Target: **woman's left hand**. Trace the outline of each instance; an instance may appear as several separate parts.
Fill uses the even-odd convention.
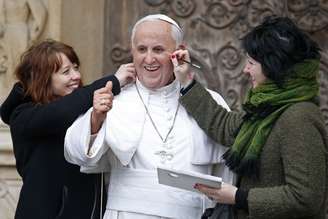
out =
[[[214,188],[206,186],[207,185],[197,184],[195,185],[195,189],[196,189],[203,193],[212,200],[222,204],[235,204],[235,197],[237,189],[238,188],[230,184],[224,183],[222,183],[221,188]]]
[[[119,68],[115,74],[116,78],[119,80],[120,84],[121,88],[122,87],[126,85],[135,81],[136,79],[136,71],[133,63],[129,63],[125,64],[122,64]]]
[[[182,49],[180,48],[172,53],[171,56],[171,60],[173,64],[175,77],[176,77],[183,87],[185,87],[189,85],[192,82],[193,78],[193,74],[190,70],[190,68],[189,64],[184,61],[190,62],[190,57],[189,53],[187,49]]]

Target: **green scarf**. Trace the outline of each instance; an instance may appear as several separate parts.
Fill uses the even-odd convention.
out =
[[[317,80],[317,76],[319,71],[319,67],[320,61],[315,59],[308,59],[293,66],[291,70],[288,73],[289,76],[284,83],[283,88],[278,88],[276,84],[269,80],[248,92],[246,97],[246,101],[243,107],[247,114],[246,115],[233,145],[223,156],[229,168],[238,174],[252,176],[258,176],[259,168],[259,156],[266,141],[275,122],[288,107],[295,103],[303,101],[310,101],[316,97],[318,93],[319,87]]]

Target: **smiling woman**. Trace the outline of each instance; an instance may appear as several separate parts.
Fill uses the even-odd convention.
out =
[[[243,71],[245,74],[249,74],[250,78],[253,88],[254,88],[261,84],[265,82],[267,78],[263,73],[261,64],[248,55],[247,56],[246,63]]]
[[[81,83],[81,75],[79,71],[79,67],[77,63],[73,63],[68,59],[66,55],[62,53],[59,54],[59,58],[62,62],[62,65],[60,69],[56,72],[52,74],[51,82],[51,86],[55,95],[60,97],[69,94],[79,87]]]
[[[227,183],[223,184],[219,190],[203,185],[195,186],[198,190],[219,203],[215,209],[212,218],[220,213],[220,204],[229,204],[233,206],[235,217],[242,219],[246,218],[259,219],[267,218],[274,219],[290,218],[301,219],[325,219],[328,188],[328,137],[318,103],[317,99],[319,88],[318,77],[320,66],[320,49],[316,43],[287,17],[267,17],[262,23],[245,35],[242,41],[242,45],[248,56],[246,62],[244,73],[249,75],[253,86],[247,93],[242,112],[229,112],[215,102],[209,93],[204,89],[200,83],[189,79],[189,84],[179,101],[195,119],[200,127],[216,142],[226,145],[229,149],[222,157],[228,167],[238,175],[238,187]],[[179,70],[174,64],[177,77],[180,81],[187,81],[189,72]]]
[[[73,48],[65,44],[58,42],[49,40],[34,46],[33,46],[22,55],[21,62],[16,69],[15,74],[26,92],[26,94],[31,96],[32,100],[39,103],[48,103],[62,96],[69,94],[74,90],[82,85],[80,72],[78,70],[80,63],[79,59]]]
[[[78,57],[72,47],[57,41],[47,40],[31,47],[23,54],[15,72],[18,81],[1,107],[1,119],[9,125],[12,137],[17,170],[22,178],[23,183],[15,216],[16,219],[29,218],[39,219],[48,218],[82,218],[86,219],[99,218],[99,206],[100,200],[98,187],[99,174],[81,174],[78,166],[72,165],[65,161],[63,149],[64,138],[66,130],[78,116],[88,110],[92,105],[94,92],[104,87],[108,81],[113,81],[112,93],[119,94],[120,86],[131,73],[124,71],[117,72],[116,76],[108,76],[98,80],[87,86],[81,87],[81,75],[78,69],[80,62]]]

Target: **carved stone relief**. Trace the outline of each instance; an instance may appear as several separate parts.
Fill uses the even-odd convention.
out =
[[[288,10],[290,15],[300,27],[309,32],[316,32],[322,30],[327,29],[328,25],[328,4],[326,0],[314,0],[308,1],[302,0],[304,1],[296,0],[290,0],[288,1],[287,2]]]
[[[242,72],[245,58],[239,40],[252,28],[260,23],[265,16],[272,15],[287,16],[294,20],[298,26],[310,34],[319,44],[322,50],[322,62],[320,72],[320,105],[325,121],[326,127],[328,128],[328,16],[328,0],[322,0],[207,0],[146,0],[142,1],[116,0],[107,0],[107,13],[110,17],[105,28],[105,39],[110,40],[105,50],[104,70],[112,72],[121,64],[131,60],[129,49],[129,41],[132,25],[142,16],[152,13],[161,13],[166,14],[175,19],[184,30],[186,44],[191,54],[192,61],[201,66],[201,70],[195,70],[197,79],[206,86],[221,93],[232,109],[240,109],[245,93],[249,86],[248,79]],[[116,10],[129,11],[123,15],[116,14]]]
[[[0,89],[1,93],[0,100],[0,104],[6,95],[13,82],[13,70],[22,52],[33,42],[40,36],[44,28],[47,16],[47,10],[42,0],[35,0],[31,1],[27,0],[0,0]]]
[[[114,14],[110,9],[114,7],[114,3],[120,5],[122,10],[130,10],[125,5],[129,4],[136,10],[131,10],[128,16],[111,18],[120,31],[105,32],[105,38],[117,39],[117,41],[112,41],[107,45],[111,45],[106,50],[109,58],[105,62],[105,69],[112,72],[121,64],[131,59],[129,49],[129,32],[121,30],[124,29],[130,31],[136,20],[146,14],[155,13],[163,13],[175,18],[185,31],[185,39],[187,46],[191,53],[192,61],[200,65],[203,69],[195,70],[196,78],[208,87],[221,93],[233,109],[240,109],[245,93],[249,85],[246,76],[242,74],[242,70],[244,63],[244,54],[240,46],[240,39],[252,28],[260,23],[265,16],[272,15],[289,16],[303,29],[309,33],[328,36],[328,1],[324,0],[315,0],[311,1],[305,0],[278,1],[266,0],[204,0],[200,1],[192,0],[146,0],[137,2],[126,0],[121,1],[107,1],[108,14]],[[327,73],[327,55],[323,55],[320,74],[321,92],[320,94],[321,106],[328,126],[328,107],[326,87],[328,82]],[[318,38],[314,37],[320,44],[324,43],[324,37]],[[125,26],[120,26],[121,19],[125,21]],[[111,26],[110,21],[107,25]],[[327,48],[328,46],[320,45]]]
[[[325,121],[326,126],[328,129],[328,64],[328,44],[326,40],[328,36],[328,1],[324,0],[318,0],[308,1],[304,0],[300,1],[292,0],[287,2],[288,15],[295,21],[298,26],[307,32],[318,42],[322,52],[321,64],[319,80],[320,82],[320,105]]]
[[[131,61],[132,57],[130,53],[130,52],[129,48],[123,46],[118,44],[116,44],[112,47],[111,52],[111,58],[113,62],[115,67],[118,68],[121,63],[126,63]]]
[[[29,45],[39,38],[44,29],[47,18],[47,10],[43,0],[0,0],[0,105],[9,92],[14,82],[13,70],[22,52],[26,50]],[[19,193],[22,183],[20,178],[15,168],[15,160],[13,154],[10,135],[8,126],[3,123],[0,118],[0,217],[5,219],[14,218],[14,214],[16,207]]]
[[[5,74],[8,70],[8,56],[5,51],[2,45],[0,43],[0,75]]]
[[[18,180],[12,180],[8,179],[6,180],[0,179],[0,217],[3,218],[14,218],[14,211],[15,213],[18,197],[18,196],[22,183]],[[1,171],[10,171],[8,170],[10,169],[6,170],[2,168]]]
[[[14,218],[14,214],[16,207],[19,193],[22,183],[15,168],[15,160],[13,155],[10,136],[8,126],[6,125],[0,120],[0,217],[5,219]]]

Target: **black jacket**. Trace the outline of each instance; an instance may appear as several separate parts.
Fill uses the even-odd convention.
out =
[[[22,90],[18,83],[14,85],[13,89],[1,107],[1,117],[4,122],[10,125],[10,129],[11,133],[16,161],[16,165],[18,172],[23,179],[23,183],[15,216],[16,219],[44,219],[65,218],[70,219],[75,218],[84,219],[88,219],[92,218],[92,214],[99,217],[99,212],[95,204],[95,200],[99,200],[97,189],[98,189],[99,174],[86,174],[80,173],[80,167],[67,162],[64,157],[64,139],[67,128],[71,125],[78,116],[86,112],[92,106],[94,90],[104,87],[108,80],[113,81],[113,93],[117,95],[120,91],[119,82],[115,76],[109,76],[98,80],[90,85],[77,89],[72,93],[48,104],[35,104],[27,97],[24,98]]]

